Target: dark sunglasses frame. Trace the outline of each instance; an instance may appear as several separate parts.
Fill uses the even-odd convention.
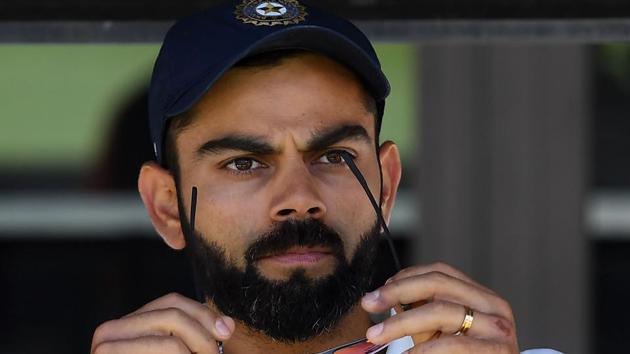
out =
[[[354,346],[362,344],[368,342],[366,338],[363,338],[347,343],[341,345],[324,351],[316,354],[334,354],[338,353],[343,350],[346,350]],[[390,343],[382,345],[373,345],[369,351],[356,352],[351,354],[373,354],[380,353],[388,347]]]

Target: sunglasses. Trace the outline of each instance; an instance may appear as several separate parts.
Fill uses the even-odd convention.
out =
[[[396,271],[397,272],[402,269],[391,235],[383,216],[381,207],[376,201],[364,177],[354,162],[353,156],[344,151],[340,151],[339,153],[366,193],[369,200],[377,215],[378,221],[384,232]],[[365,337],[321,352],[316,354],[367,354],[384,353],[389,344],[376,345],[369,342]],[[193,185],[191,196],[191,209],[190,226],[193,233],[195,229],[195,222],[197,198],[197,187]],[[403,311],[407,309],[409,305],[401,305]],[[218,342],[221,350],[223,346]],[[379,161],[379,172],[380,170],[380,159]],[[382,184],[382,173],[381,175],[381,186]]]
[[[387,348],[389,344],[377,345],[371,343],[367,341],[368,340],[364,338],[360,339],[321,352],[316,354],[367,354],[384,353]]]

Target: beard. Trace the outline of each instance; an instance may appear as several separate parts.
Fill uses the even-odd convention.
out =
[[[374,271],[374,260],[378,249],[380,229],[377,223],[362,236],[350,262],[346,259],[343,242],[339,234],[319,221],[311,219],[278,223],[274,229],[256,238],[244,253],[245,270],[240,270],[235,263],[227,259],[225,250],[218,243],[211,242],[197,231],[193,232],[180,204],[180,218],[189,256],[191,258],[196,284],[201,300],[210,301],[224,314],[242,322],[248,327],[280,342],[293,343],[307,340],[332,330],[339,322],[359,301],[362,296],[371,288]],[[307,247],[324,246],[330,250],[336,261],[335,269],[330,275],[315,279],[307,278],[304,268],[296,268],[287,280],[271,280],[261,275],[255,263],[262,257],[282,253],[295,246]]]

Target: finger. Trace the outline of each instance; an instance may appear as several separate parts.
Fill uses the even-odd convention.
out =
[[[149,354],[190,354],[191,352],[186,346],[180,338],[168,336],[149,336],[140,338],[126,339],[104,342],[95,347],[91,353],[94,354]]]
[[[417,265],[403,269],[387,281],[398,280],[413,276],[434,272],[440,272],[474,285],[487,291],[487,292],[494,293],[492,290],[478,283],[459,270],[445,263],[439,262],[427,265]]]
[[[455,353],[478,354],[518,354],[518,348],[515,344],[507,342],[500,342],[463,336],[442,336],[440,339],[417,344],[407,352],[411,354],[451,354]]]
[[[105,342],[137,338],[151,336],[174,336],[180,338],[186,346],[193,352],[201,354],[212,353],[216,353],[216,341],[206,329],[197,321],[186,313],[176,308],[169,308],[145,312],[131,316],[107,322],[97,328],[94,337],[94,345],[95,347]]]
[[[203,308],[208,309],[206,306],[199,302],[191,299],[180,294],[176,293],[170,293],[160,297],[144,305],[135,311],[129,314],[125,317],[144,312],[162,308],[174,307],[178,307],[184,310],[188,309],[192,312],[198,311]]]
[[[222,316],[215,314],[205,305],[176,293],[171,293],[146,304],[139,309],[125,316],[126,317],[150,311],[167,308],[177,308],[194,318],[211,333],[214,338],[220,340],[228,340],[235,328],[235,323],[233,319],[227,316]]]
[[[512,319],[511,309],[507,302],[493,293],[489,293],[469,283],[440,272],[431,272],[425,274],[417,275],[398,280],[395,280],[364,296],[361,303],[364,309],[370,312],[382,312],[399,304],[410,304],[422,301],[441,300],[463,304],[479,311],[499,315]]]
[[[424,338],[439,331],[446,335],[454,333],[460,330],[466,315],[466,309],[463,305],[442,301],[435,301],[414,309],[395,315],[368,329],[366,335],[370,342],[377,344],[385,343],[401,337],[419,335]],[[485,339],[497,339],[504,341],[512,337],[514,333],[513,326],[507,319],[477,311],[473,313],[473,324],[466,333],[467,336]]]

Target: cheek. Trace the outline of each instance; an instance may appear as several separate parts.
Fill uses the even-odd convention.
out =
[[[197,227],[207,239],[220,245],[226,251],[228,259],[240,266],[244,264],[243,256],[245,251],[253,241],[261,227],[260,210],[256,206],[261,204],[256,200],[255,195],[250,195],[250,200],[246,203],[229,190],[217,191],[210,188],[205,190],[204,195],[199,194],[199,203],[203,203],[203,206],[198,203],[197,219]]]
[[[374,211],[366,194],[360,183],[350,171],[345,171],[347,173],[326,179],[320,178],[319,188],[326,204],[328,217],[347,227],[349,225],[356,227],[364,228],[367,224],[364,225],[366,219],[370,219],[374,216]],[[374,178],[364,177],[371,182]],[[370,182],[370,188],[374,188],[372,184]]]
[[[356,186],[349,187],[349,190],[343,191],[336,190],[328,192],[326,197],[327,207],[327,218],[326,222],[336,231],[340,234],[344,242],[347,260],[351,258],[359,242],[361,236],[370,230],[376,220],[376,215],[365,193],[358,183],[355,180]]]

